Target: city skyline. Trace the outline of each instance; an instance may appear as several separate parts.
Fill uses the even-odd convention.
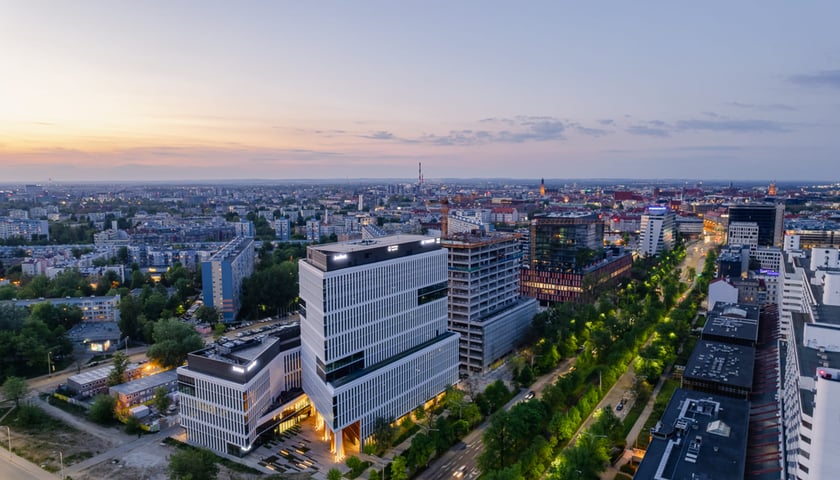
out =
[[[835,132],[840,125],[840,41],[832,26],[840,7],[830,3],[796,5],[783,3],[675,5],[670,3],[586,5],[532,3],[525,6],[493,2],[391,4],[384,2],[300,4],[266,2],[235,8],[223,3],[3,2],[0,50],[10,67],[0,79],[0,160],[7,182],[279,179],[412,178],[421,161],[427,178],[702,178],[712,180],[836,180],[840,175],[836,161],[840,148]]]

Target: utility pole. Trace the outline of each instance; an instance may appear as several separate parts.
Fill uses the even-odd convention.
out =
[[[7,429],[8,443],[10,461],[12,461],[13,457],[13,455],[11,443],[11,434],[9,425],[4,427]]]

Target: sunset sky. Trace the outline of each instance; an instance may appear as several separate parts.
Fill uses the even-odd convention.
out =
[[[426,177],[599,178],[675,178],[840,181],[840,3],[831,1],[797,2],[651,2],[325,1],[0,1],[0,181],[173,180],[414,177],[421,161]]]

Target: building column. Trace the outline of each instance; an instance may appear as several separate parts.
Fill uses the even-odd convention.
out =
[[[344,431],[340,430],[334,433],[335,439],[335,448],[334,452],[335,456],[335,461],[340,462],[344,458],[343,441],[343,432]]]
[[[318,411],[314,409],[314,406],[310,407],[315,411],[315,430],[320,430],[325,424],[324,420],[322,416]]]

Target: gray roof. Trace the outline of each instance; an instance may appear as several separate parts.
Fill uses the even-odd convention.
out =
[[[177,373],[175,369],[169,370],[153,375],[119,385],[110,387],[109,393],[119,393],[127,395],[162,386],[166,384],[177,380]]]
[[[751,389],[752,385],[754,368],[755,348],[719,342],[700,340],[696,345],[687,363],[684,375],[685,379],[693,379],[716,382],[725,385],[730,385],[747,389]]]
[[[361,240],[346,242],[333,243],[321,245],[315,245],[308,247],[315,250],[332,253],[352,253],[385,246],[389,246],[432,239],[434,238],[420,235],[400,234],[373,239]]]
[[[634,478],[645,479],[659,478],[679,480],[686,479],[739,479],[744,477],[749,415],[749,402],[742,400],[678,388],[673,395],[662,418],[655,428],[652,441]]]

